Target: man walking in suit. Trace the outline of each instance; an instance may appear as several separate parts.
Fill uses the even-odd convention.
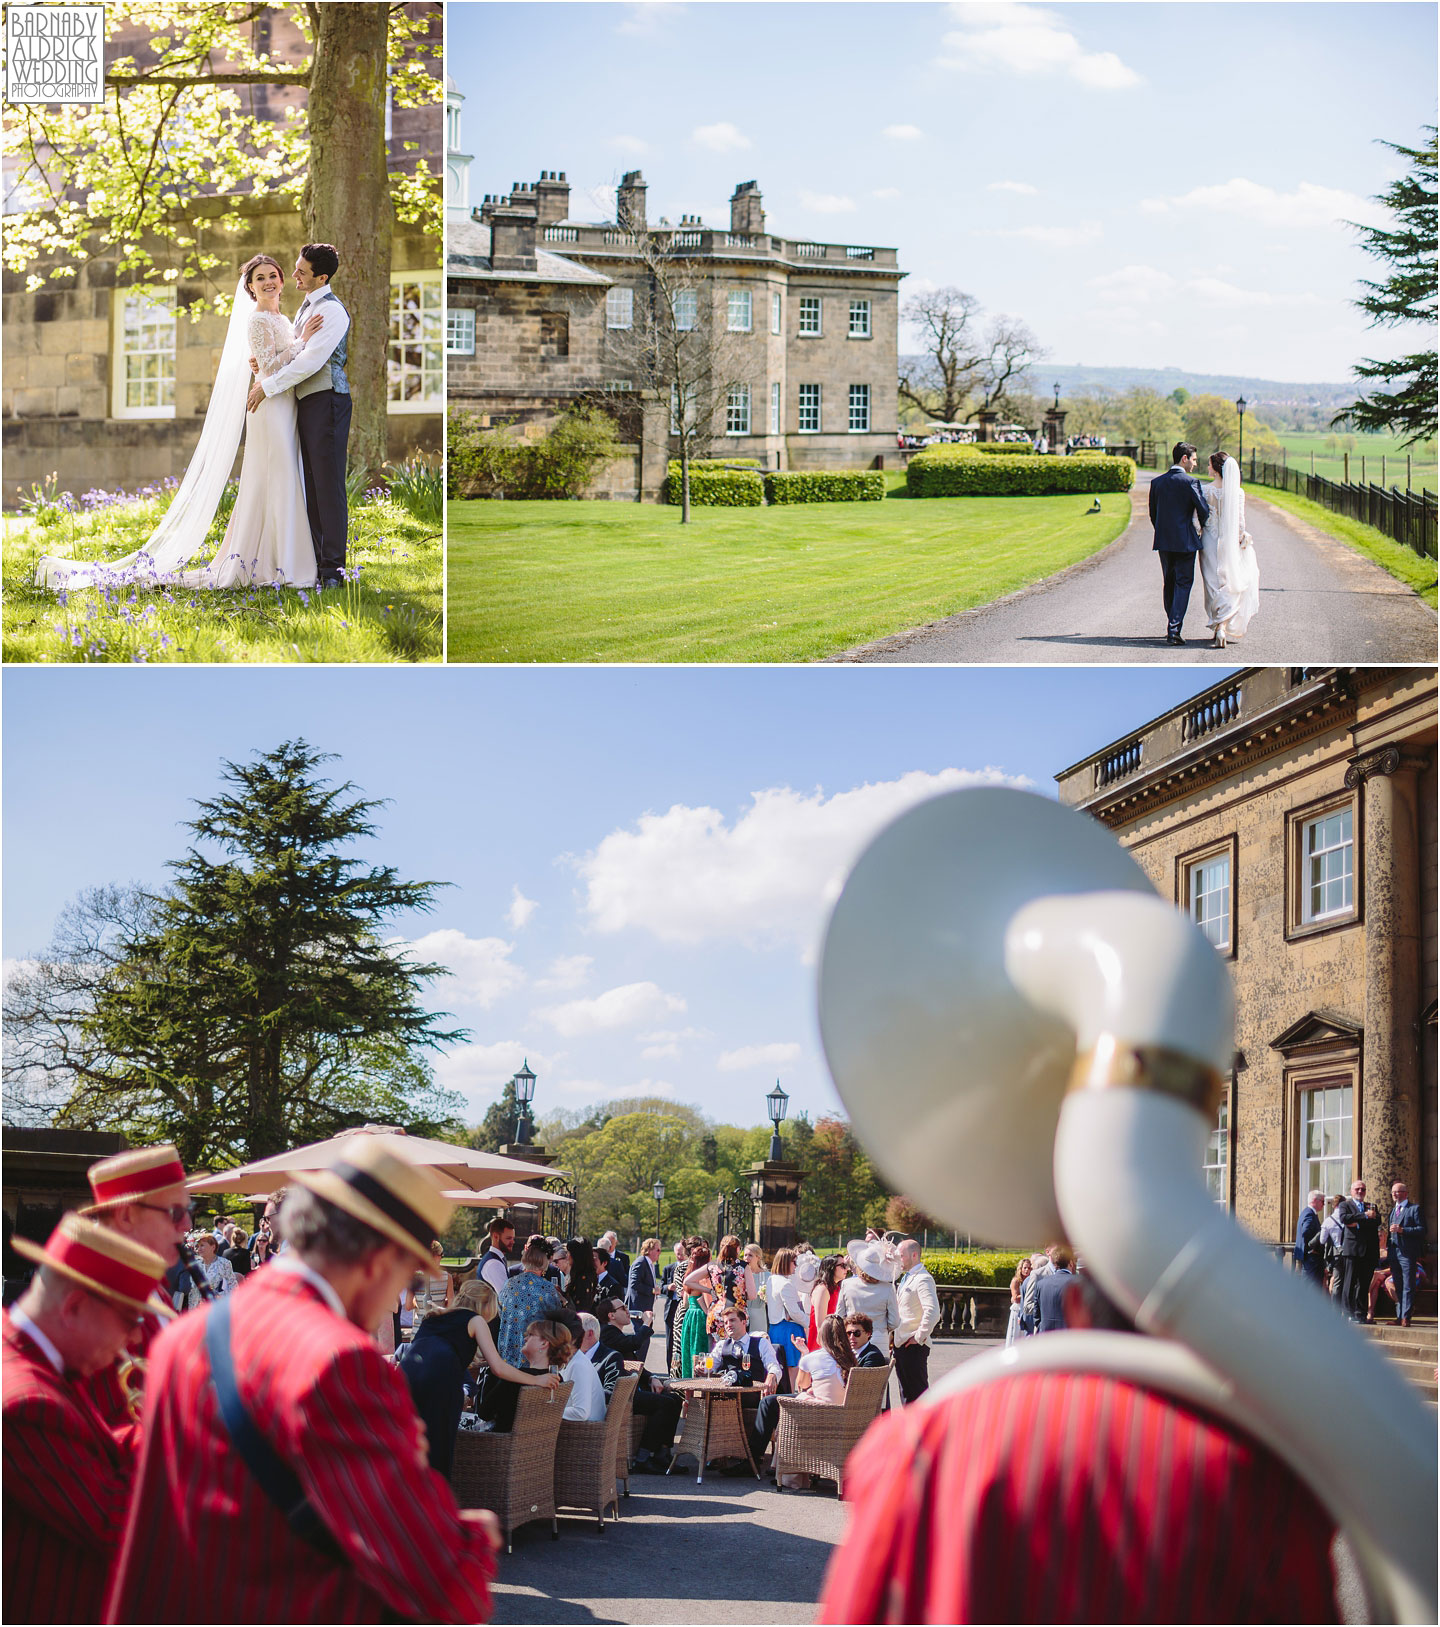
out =
[[[1054,1268],[1053,1272],[1043,1278],[1037,1290],[1038,1332],[1062,1331],[1067,1327],[1066,1292],[1075,1281],[1073,1269],[1073,1254],[1066,1245],[1058,1245],[1049,1251]]]
[[[1391,1185],[1393,1206],[1388,1221],[1388,1248],[1391,1272],[1397,1299],[1397,1321],[1404,1326],[1411,1325],[1417,1261],[1424,1245],[1424,1226],[1418,1205],[1408,1201],[1408,1188],[1402,1181]]]
[[[1148,498],[1149,515],[1154,531],[1153,550],[1160,554],[1164,586],[1163,598],[1167,619],[1167,646],[1183,646],[1181,630],[1194,580],[1195,558],[1200,549],[1200,530],[1209,516],[1209,507],[1200,485],[1193,474],[1198,461],[1197,449],[1188,443],[1177,443],[1173,449],[1171,468],[1151,481]]]
[[[1325,1196],[1318,1188],[1309,1192],[1306,1205],[1300,1212],[1293,1255],[1296,1267],[1314,1282],[1324,1285],[1324,1251],[1322,1234],[1323,1212]]]
[[[661,1245],[657,1238],[651,1237],[644,1240],[640,1254],[630,1268],[624,1296],[625,1306],[635,1319],[649,1325],[653,1324],[653,1310],[657,1288],[656,1267],[660,1258]]]

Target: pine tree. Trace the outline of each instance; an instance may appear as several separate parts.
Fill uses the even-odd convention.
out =
[[[1395,217],[1392,228],[1357,226],[1365,250],[1392,269],[1383,281],[1361,280],[1366,293],[1354,303],[1368,314],[1373,326],[1393,326],[1404,323],[1425,324],[1432,340],[1437,311],[1437,127],[1428,126],[1429,142],[1417,150],[1389,142],[1381,143],[1409,161],[1409,170],[1377,198]],[[1392,432],[1403,437],[1404,445],[1434,438],[1437,432],[1437,351],[1432,347],[1390,360],[1365,359],[1354,368],[1355,377],[1399,387],[1366,395],[1332,420],[1332,425],[1348,424],[1361,431]]]

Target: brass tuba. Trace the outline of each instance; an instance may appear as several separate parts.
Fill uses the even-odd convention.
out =
[[[138,1422],[140,1418],[147,1364],[144,1357],[127,1354],[119,1359],[116,1376],[131,1422]]]
[[[853,867],[827,928],[819,980],[819,1019],[828,1064],[860,1139],[884,1171],[931,1214],[979,1234],[1038,1241],[1066,1235],[1105,1290],[1153,1340],[1097,1333],[1059,1334],[962,1365],[932,1395],[1012,1372],[1051,1367],[1092,1368],[1178,1395],[1232,1419],[1286,1461],[1336,1517],[1363,1568],[1380,1620],[1437,1620],[1435,1422],[1406,1381],[1312,1289],[1276,1264],[1210,1197],[1201,1178],[1202,1152],[1233,1057],[1233,996],[1226,967],[1196,926],[1156,894],[1138,865],[1100,825],[1039,795],[990,787],[955,792],[914,807],[879,834]],[[1344,1395],[1344,1406],[1316,1412],[1315,1395]]]

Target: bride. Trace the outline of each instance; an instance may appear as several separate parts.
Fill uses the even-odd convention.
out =
[[[1222,452],[1215,452],[1209,462],[1214,477],[1206,493],[1210,514],[1202,530],[1200,562],[1207,621],[1214,635],[1214,647],[1223,648],[1232,640],[1241,639],[1259,607],[1259,568],[1253,541],[1245,527],[1245,503],[1237,461]]]
[[[293,358],[320,320],[316,315],[298,337],[278,306],[286,277],[277,260],[259,253],[242,267],[222,354],[199,442],[174,499],[154,532],[138,552],[107,562],[86,562],[46,555],[37,562],[36,585],[68,590],[128,584],[209,590],[256,585],[315,586],[317,571],[306,507],[293,389],[268,397],[248,418],[244,407],[251,382],[250,358],[267,377]],[[235,503],[219,547],[207,566],[183,569],[206,540],[245,429],[245,451]]]

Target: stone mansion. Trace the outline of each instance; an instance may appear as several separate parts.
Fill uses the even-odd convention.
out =
[[[779,237],[768,230],[759,187],[749,180],[735,188],[728,228],[714,229],[695,217],[664,227],[693,270],[698,295],[713,299],[737,345],[745,381],[730,389],[722,423],[713,427],[711,455],[755,458],[767,469],[874,468],[896,452],[899,271],[895,249]],[[639,170],[626,174],[618,189],[615,221],[595,224],[571,220],[566,174],[546,171],[534,182],[488,198],[465,219],[449,219],[447,272],[448,398],[484,422],[548,422],[570,402],[599,392],[624,395],[632,386],[607,359],[607,334],[628,328],[648,277],[634,246],[634,233],[647,229],[645,182]],[[642,427],[635,490],[614,495],[651,496],[664,471],[669,429],[666,402],[621,420]]]

